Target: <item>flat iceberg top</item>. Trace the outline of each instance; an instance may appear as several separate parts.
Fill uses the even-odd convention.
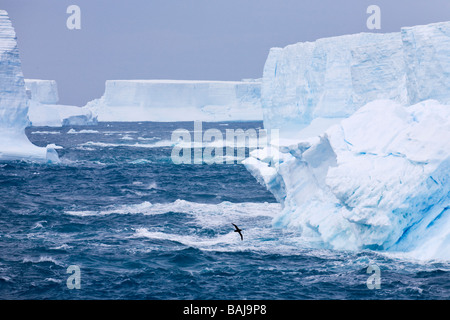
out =
[[[277,47],[272,48],[276,50],[290,49],[295,47],[304,45],[306,46],[329,45],[334,45],[342,47],[345,44],[356,44],[374,40],[382,40],[387,37],[398,37],[398,32],[383,33],[363,32],[359,32],[361,33],[350,34],[320,38],[316,40],[312,41],[305,41],[287,45],[283,48]]]
[[[447,28],[449,23],[449,21],[439,21],[441,22],[436,22],[428,24],[419,25],[409,26],[405,26],[401,28],[402,32],[403,30],[412,29],[419,30],[434,29],[443,27]]]
[[[155,84],[159,83],[168,84],[207,84],[209,83],[214,84],[235,85],[245,83],[245,84],[252,83],[258,83],[258,81],[231,81],[209,80],[182,80],[160,79],[144,79],[142,80],[108,80],[105,82],[110,83],[132,83]]]

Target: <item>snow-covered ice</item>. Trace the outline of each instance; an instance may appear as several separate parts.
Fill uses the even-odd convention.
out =
[[[97,124],[97,119],[90,110],[76,106],[64,105],[58,104],[59,98],[56,80],[25,79],[25,84],[28,98],[30,98],[28,116],[32,126],[41,126],[58,127],[72,125],[93,125]]]
[[[264,70],[262,89],[262,104],[265,129],[280,129],[280,144],[271,148],[271,152],[255,151],[243,163],[256,179],[267,187],[283,205],[283,212],[273,220],[274,226],[298,229],[304,238],[319,246],[338,249],[360,249],[367,248],[405,252],[416,258],[450,259],[450,105],[450,21],[428,25],[402,28],[400,33],[380,34],[364,33],[330,38],[271,49]]]
[[[400,33],[382,34],[359,33],[359,34],[320,39],[314,42],[297,43],[283,48],[275,48],[271,49],[264,68],[262,91],[262,105],[264,112],[264,122],[266,129],[278,128],[282,133],[295,131],[310,124],[313,119],[320,118],[346,118],[367,102],[380,98],[386,98],[393,99],[399,102],[406,102],[405,78],[397,76],[405,71],[401,45]]]
[[[401,32],[405,62],[409,100],[408,102],[412,104],[429,99],[435,99],[446,104],[450,104],[450,21],[426,25],[402,28]]]
[[[28,139],[25,134],[25,127],[30,123],[27,116],[28,110],[28,99],[26,93],[24,81],[15,33],[6,11],[0,9],[0,118],[0,160],[27,160],[45,162],[56,162],[59,160],[56,152],[52,147],[43,148],[33,145]]]
[[[38,126],[59,127],[77,125],[97,125],[97,119],[90,110],[76,106],[53,104],[44,104],[31,100],[29,103],[29,107],[28,116],[32,126],[36,127]]]
[[[106,81],[105,92],[101,98],[89,102],[85,107],[97,115],[99,121],[191,121],[195,120],[210,121],[262,120],[262,112],[260,102],[261,83],[257,80],[249,80],[239,81],[207,81],[185,80],[112,80]]]
[[[320,136],[280,149],[279,156],[273,149],[270,157],[261,156],[261,152],[254,151],[251,158],[244,161],[250,172],[271,191],[283,205],[283,211],[274,221],[275,227],[294,227],[299,229],[304,237],[323,246],[338,249],[353,249],[374,248],[406,251],[419,248],[424,238],[433,243],[433,247],[426,250],[434,253],[433,257],[450,259],[448,247],[450,243],[450,220],[446,216],[450,207],[450,106],[430,100],[408,107],[403,106],[390,100],[377,100],[361,108],[354,114],[337,125],[333,126]],[[426,234],[430,226],[440,231],[433,235]]]
[[[434,99],[444,103],[450,103],[450,22],[442,22],[428,25],[402,28],[401,32],[384,34],[365,33],[320,39],[314,42],[299,43],[280,48],[271,49],[264,68],[261,96],[265,129],[279,129],[282,137],[294,136],[300,129],[307,127],[314,119],[333,119],[346,118],[368,102],[378,99],[390,99],[404,105],[411,105],[427,99]]]
[[[28,79],[24,79],[28,98],[33,101],[36,101],[43,104],[57,104],[59,100],[57,84],[55,80]]]

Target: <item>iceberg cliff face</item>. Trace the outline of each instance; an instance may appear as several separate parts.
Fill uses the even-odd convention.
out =
[[[58,93],[57,85],[56,81],[52,80],[30,79],[25,79],[25,85],[27,92],[28,97],[30,100],[38,102],[44,104],[57,104],[59,100]]]
[[[0,160],[25,160],[49,162],[58,162],[58,157],[56,151],[51,148],[41,148],[33,145],[26,136],[24,129],[29,123],[27,115],[28,111],[28,100],[26,94],[20,59],[14,30],[6,12],[0,9],[0,117]]]
[[[406,85],[404,77],[397,78],[404,70],[404,65],[401,44],[400,34],[374,34],[363,33],[354,35],[349,35],[290,45],[283,49],[277,48],[271,49],[264,69],[262,91],[262,105],[264,112],[264,122],[267,129],[282,129],[282,132],[299,130],[299,126],[306,127],[314,118],[341,118],[348,117],[360,107],[369,101],[380,98],[391,98],[400,102],[406,102]],[[374,69],[373,65],[379,65],[378,69]]]
[[[58,95],[57,83],[53,80],[29,79],[25,79],[25,85],[28,98],[30,99],[29,104],[28,116],[32,126],[42,126],[57,127],[75,125],[97,125],[97,120],[90,110],[76,106],[64,105],[57,104],[59,100]]]
[[[368,102],[378,99],[390,99],[404,105],[413,104],[429,99],[435,99],[443,103],[450,102],[450,21],[428,25],[404,28],[399,33],[381,34],[366,33],[321,39],[314,42],[299,43],[282,48],[273,48],[270,52],[264,68],[262,90],[262,105],[264,116],[264,124],[267,129],[278,128],[282,136],[286,137],[307,126],[315,119],[322,118],[329,119],[346,118]]]
[[[0,100],[0,130],[9,131],[22,131],[28,123],[27,116],[27,104],[20,59],[14,30],[6,12],[0,9],[0,81],[1,85]]]
[[[450,104],[450,21],[423,26],[404,28],[399,33],[383,34],[359,34],[318,40],[312,43],[301,43],[271,50],[265,66],[262,89],[262,103],[265,129],[279,129],[282,143],[277,152],[274,146],[270,152],[258,150],[243,162],[249,171],[274,194],[283,206],[283,211],[273,222],[274,226],[295,228],[300,231],[304,240],[326,248],[359,250],[365,248],[406,252],[417,258],[450,259]]]
[[[443,22],[428,25],[403,28],[401,32],[404,52],[409,98],[409,103],[412,104],[429,99],[435,99],[443,103],[450,104],[450,22]]]
[[[90,110],[76,106],[53,104],[43,104],[36,101],[30,101],[28,115],[32,126],[36,127],[40,126],[57,127],[79,125],[97,125],[97,120]]]
[[[85,107],[97,115],[99,121],[185,121],[200,120],[205,121],[262,120],[262,112],[260,104],[260,95],[261,85],[259,81],[194,81],[172,80],[111,80],[106,82],[106,89],[102,98],[89,102]]]

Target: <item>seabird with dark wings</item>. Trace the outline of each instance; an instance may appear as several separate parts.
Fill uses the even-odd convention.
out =
[[[243,240],[243,236],[241,232],[243,230],[239,229],[239,227],[233,223],[232,224],[235,228],[234,232],[238,232],[241,238],[241,240]]]

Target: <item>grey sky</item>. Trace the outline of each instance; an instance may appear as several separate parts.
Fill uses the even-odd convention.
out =
[[[324,37],[370,31],[366,27],[368,5],[375,4],[381,7],[381,32],[399,31],[400,27],[450,20],[450,0],[411,1],[407,0],[185,0],[0,0],[0,9],[7,10],[16,30],[25,78],[55,79],[58,84],[61,103],[81,105],[103,94],[105,79],[183,79],[206,80],[236,80],[261,77],[263,68],[269,49],[276,46],[283,46],[301,41],[311,41]],[[66,26],[66,8],[74,3],[81,8],[82,30],[68,30]]]

